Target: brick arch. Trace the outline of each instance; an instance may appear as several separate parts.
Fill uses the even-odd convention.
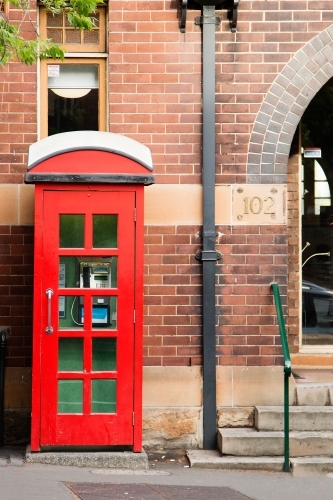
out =
[[[311,40],[294,55],[273,82],[258,112],[250,139],[247,169],[248,183],[287,183],[287,167],[290,148],[293,137],[298,124],[305,110],[312,99],[321,88],[333,75],[333,24]]]

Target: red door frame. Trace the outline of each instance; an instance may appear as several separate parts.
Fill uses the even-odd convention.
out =
[[[35,250],[34,311],[33,344],[32,402],[32,424],[31,451],[39,451],[41,447],[41,354],[41,343],[45,328],[41,320],[42,301],[44,300],[43,280],[41,275],[42,265],[43,232],[44,220],[43,216],[44,192],[49,191],[59,191],[66,195],[73,196],[73,191],[85,191],[134,192],[136,201],[136,216],[134,250],[135,258],[134,268],[135,290],[134,305],[136,317],[134,328],[133,411],[133,451],[142,452],[142,352],[143,320],[143,185],[119,185],[101,184],[90,186],[79,184],[64,184],[45,183],[36,185],[35,192]]]

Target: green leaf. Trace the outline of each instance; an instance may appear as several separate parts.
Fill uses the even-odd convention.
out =
[[[20,27],[9,23],[4,19],[0,17],[0,65],[4,66],[7,63],[12,60],[18,60],[25,64],[33,64],[39,59],[44,59],[48,58],[64,60],[64,50],[58,45],[49,40],[43,40],[36,34],[36,40],[26,40],[22,35],[20,31]],[[84,30],[91,30],[94,25],[94,20],[92,14],[97,10],[98,0],[41,0],[39,3],[55,14],[65,13],[70,25],[77,29]],[[21,9],[24,17],[29,16],[30,0],[4,0],[4,2],[9,4],[16,9]]]

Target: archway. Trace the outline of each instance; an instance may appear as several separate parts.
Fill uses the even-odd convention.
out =
[[[287,183],[287,168],[290,148],[296,129],[303,114],[310,102],[323,85],[333,76],[333,24],[325,30],[311,40],[301,49],[290,60],[272,84],[261,106],[255,121],[252,133],[250,138],[247,169],[248,183],[258,184],[271,183]]]

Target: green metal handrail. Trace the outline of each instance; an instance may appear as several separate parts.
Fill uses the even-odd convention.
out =
[[[283,470],[286,472],[290,472],[289,443],[289,378],[291,375],[291,362],[289,349],[284,319],[282,309],[279,287],[277,283],[274,282],[270,285],[272,289],[274,297],[281,340],[284,360],[284,465]]]

